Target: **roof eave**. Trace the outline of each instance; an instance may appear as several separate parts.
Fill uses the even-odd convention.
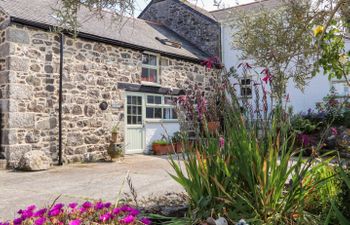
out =
[[[149,48],[142,46],[133,44],[108,38],[87,33],[82,32],[78,32],[77,37],[78,37],[90,40],[123,47],[129,48],[134,50],[143,51],[149,51],[173,58],[175,58],[200,64],[204,59],[205,58],[198,58],[190,57],[182,55],[166,52],[160,50]],[[10,19],[11,23],[15,23],[23,25],[25,25],[37,28],[50,31],[53,28],[55,28],[55,26],[43,23],[33,21],[20,18],[11,16]],[[63,30],[62,32],[66,34],[70,34],[71,33],[67,30]]]

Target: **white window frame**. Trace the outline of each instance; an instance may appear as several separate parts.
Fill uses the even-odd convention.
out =
[[[144,118],[146,119],[144,120],[148,122],[163,123],[169,123],[178,122],[178,119],[164,119],[163,117],[164,115],[164,109],[168,108],[175,109],[175,105],[169,104],[165,104],[165,98],[168,97],[175,97],[173,96],[156,94],[146,94],[145,97],[145,111],[147,111],[147,107],[157,108],[161,108],[162,109],[161,116],[162,118],[147,118],[146,112]],[[161,97],[161,103],[159,104],[148,103],[148,96],[157,96]]]
[[[251,99],[252,97],[253,91],[253,87],[252,76],[246,76],[244,77],[240,77],[239,80],[240,93],[240,97],[246,99]],[[242,89],[245,88],[250,88],[251,90],[251,94],[249,95],[242,95]],[[243,86],[242,81],[242,80],[246,80],[249,79],[250,81],[250,83],[248,84],[244,84]]]
[[[160,86],[160,54],[150,52],[146,51],[145,51],[143,52],[142,53],[142,57],[141,64],[142,62],[141,69],[141,83],[144,84],[156,86]],[[151,69],[155,69],[157,72],[157,81],[155,82],[146,81],[142,81],[142,69],[144,68]],[[155,66],[147,64],[143,64],[143,59],[144,55],[149,55],[154,56],[156,57],[156,61],[157,65]]]

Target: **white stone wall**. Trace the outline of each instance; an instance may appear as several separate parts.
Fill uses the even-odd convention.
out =
[[[121,47],[79,39],[73,39],[66,37],[64,51],[63,100],[63,137],[64,159],[68,162],[82,161],[84,155],[99,154],[106,150],[109,143],[111,128],[119,122],[119,141],[124,142],[124,91],[117,88],[117,82],[140,83],[141,69],[141,52]],[[11,167],[16,167],[19,159],[25,152],[33,150],[42,150],[56,161],[58,156],[58,100],[59,56],[60,50],[58,34],[18,25],[12,25],[7,28],[5,44],[9,47],[8,62],[2,76],[7,79],[1,79],[2,91],[1,99],[4,110],[3,139],[3,151]],[[209,86],[213,71],[208,72],[201,65],[193,63],[161,56],[161,86],[185,89],[193,87],[195,83],[204,88]],[[106,101],[109,105],[116,104],[117,108],[109,108],[105,111],[100,110],[99,105],[102,101]]]

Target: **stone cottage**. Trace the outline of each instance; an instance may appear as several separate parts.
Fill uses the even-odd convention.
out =
[[[27,152],[38,150],[42,151],[56,162],[74,162],[98,157],[109,145],[112,127],[116,126],[119,132],[118,141],[124,144],[126,154],[147,152],[152,141],[161,137],[165,128],[170,134],[179,129],[179,124],[172,103],[173,98],[196,85],[209,91],[216,71],[207,71],[201,64],[202,60],[219,53],[220,49],[218,36],[221,28],[214,19],[204,11],[197,10],[193,6],[176,0],[152,1],[138,19],[125,18],[119,23],[112,23],[111,13],[105,12],[102,19],[92,16],[89,10],[82,8],[78,11],[79,32],[76,38],[66,33],[51,32],[59,22],[54,10],[57,0],[14,0],[1,0],[0,5],[0,68],[1,142],[0,159],[6,159],[8,167],[16,168],[22,156]],[[153,17],[156,3],[168,9],[157,17]],[[62,83],[60,90],[60,79]]]

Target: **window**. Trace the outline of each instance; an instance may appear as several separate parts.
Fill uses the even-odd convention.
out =
[[[150,54],[144,53],[142,56],[142,67],[141,80],[147,82],[159,83],[159,64],[157,55]]]
[[[244,78],[240,80],[240,87],[241,91],[240,93],[241,97],[248,98],[252,97],[252,82],[250,78]]]
[[[160,119],[167,120],[172,120],[177,119],[177,116],[176,111],[174,107],[174,100],[172,97],[166,96],[151,95],[147,95],[146,110],[146,118],[149,119],[155,119],[162,120]]]
[[[142,97],[140,96],[127,96],[127,124],[132,125],[142,124]]]

